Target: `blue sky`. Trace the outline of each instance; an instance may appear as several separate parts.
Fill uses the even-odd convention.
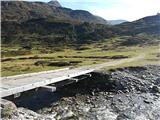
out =
[[[92,14],[100,16],[108,20],[121,19],[123,19],[131,21],[141,18],[145,16],[153,15],[160,11],[160,0],[67,0],[69,1],[63,0],[58,0],[62,6],[74,9],[79,9],[86,10],[92,13]],[[47,2],[51,0],[31,0],[34,1],[40,1]]]

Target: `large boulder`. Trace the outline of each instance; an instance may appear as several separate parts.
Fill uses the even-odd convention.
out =
[[[9,118],[17,112],[17,108],[15,104],[13,102],[3,99],[1,99],[1,116],[2,118],[5,117]]]

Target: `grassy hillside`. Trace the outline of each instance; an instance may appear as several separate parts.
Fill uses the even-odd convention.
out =
[[[142,44],[130,44],[128,45],[123,43],[127,43],[128,39],[132,39],[132,37],[130,36],[124,36],[122,37],[116,37],[108,39],[91,44],[86,44],[82,45],[79,47],[72,47],[72,48],[67,46],[63,49],[56,47],[58,48],[49,49],[43,48],[28,50],[19,50],[22,48],[16,47],[10,47],[2,46],[3,51],[2,62],[2,76],[14,75],[19,74],[35,72],[49,70],[57,69],[67,67],[73,67],[98,64],[110,61],[133,57],[143,53],[147,54],[143,61],[136,61],[132,63],[127,63],[116,67],[119,67],[131,65],[137,65],[154,64],[158,64],[159,62],[159,48],[158,44],[148,44],[147,42]],[[109,67],[112,68],[114,67]]]
[[[48,17],[49,18],[33,19],[29,20],[25,22],[20,23],[11,21],[6,22],[2,22],[2,44],[10,46],[17,46],[26,47],[30,47],[30,48],[39,46],[44,47],[50,47],[70,45],[70,44],[79,46],[79,44],[83,44],[92,43],[103,40],[107,38],[112,38],[112,37],[128,35],[134,36],[141,35],[149,35],[153,36],[158,37],[160,33],[160,23],[159,15],[158,15],[148,17],[129,23],[125,23],[115,26],[113,26],[98,24],[84,22],[84,23],[76,21],[71,21],[55,19]],[[142,42],[141,39],[139,39],[141,43],[145,40],[144,38]],[[132,43],[132,40],[128,41]]]
[[[54,19],[59,19],[63,20],[76,21],[86,22],[93,23],[107,24],[107,22],[105,19],[96,16],[87,11],[83,10],[74,10],[67,8],[65,8],[59,4],[59,5],[56,3],[52,1],[47,3],[48,2],[36,2],[18,1],[3,1],[1,2],[2,16],[2,21],[14,21],[18,22],[18,23],[27,21],[33,19],[47,18],[50,17]]]
[[[126,22],[116,26],[116,28],[120,30],[121,32],[119,33],[124,34],[126,35],[127,34],[133,35],[141,33],[154,34],[158,34],[159,36],[160,32],[160,14],[156,14],[158,15],[148,16],[132,22]]]
[[[108,26],[100,25],[101,24],[82,23],[78,23],[71,21],[62,21],[50,19],[37,19],[33,20],[30,20],[26,22],[22,23],[10,22],[2,22],[2,44],[13,45],[18,45],[22,46],[24,44],[33,45],[33,46],[37,44],[38,45],[55,46],[63,45],[72,43],[73,44],[83,43],[87,43],[98,40],[113,36],[112,30],[113,29]]]

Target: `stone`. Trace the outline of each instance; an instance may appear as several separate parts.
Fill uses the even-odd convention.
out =
[[[146,100],[143,101],[148,104],[152,103],[152,101]]]
[[[91,109],[88,107],[84,107],[83,110],[83,112],[87,112]]]
[[[145,79],[147,77],[144,75],[142,75],[142,79]]]
[[[94,96],[96,94],[93,92],[90,93]]]
[[[17,107],[16,106],[13,102],[3,99],[1,99],[1,116],[4,117],[10,118],[11,116],[17,112]]]
[[[74,116],[74,113],[70,110],[67,112],[63,113],[62,118],[70,118]]]
[[[156,80],[156,84],[159,85],[160,85],[160,78],[157,78]]]
[[[160,93],[160,87],[159,87],[155,85],[152,87],[152,91],[155,92],[156,92]]]

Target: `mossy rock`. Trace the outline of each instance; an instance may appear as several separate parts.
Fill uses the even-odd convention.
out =
[[[1,102],[1,117],[4,118],[9,118],[14,114],[17,112],[17,108],[15,104],[13,102],[6,100],[2,99]]]

